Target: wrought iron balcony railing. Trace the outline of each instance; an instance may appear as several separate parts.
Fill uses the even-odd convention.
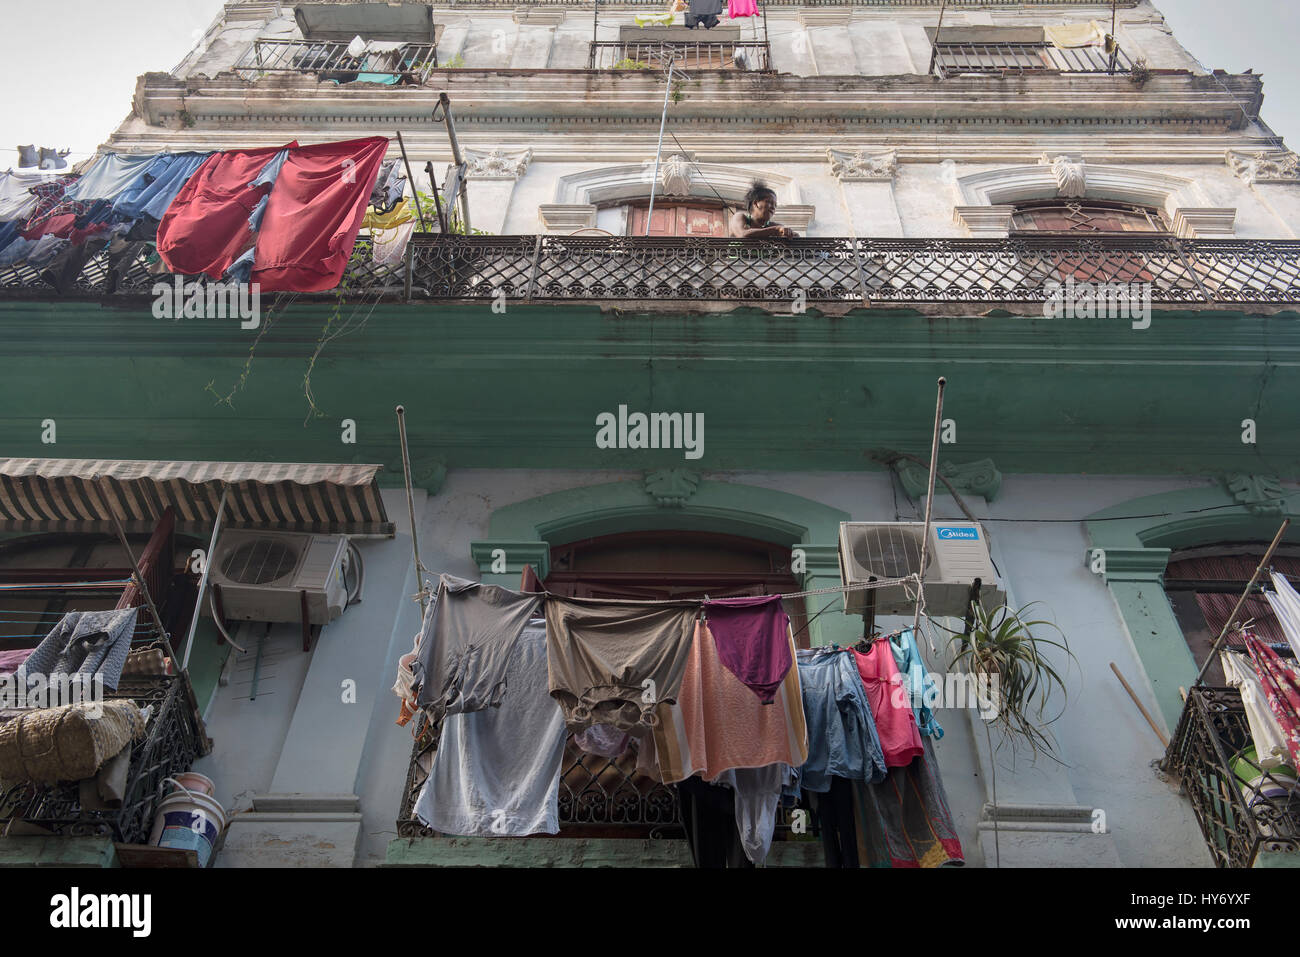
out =
[[[159,803],[171,787],[165,780],[189,769],[196,758],[209,752],[211,745],[204,730],[187,676],[123,676],[117,691],[105,694],[107,699],[131,699],[142,708],[152,704],[154,709],[144,737],[132,745],[126,788],[120,808],[99,810],[82,807],[78,782],[43,785],[15,782],[0,792],[0,823],[24,822],[25,828],[9,833],[109,836],[118,843],[147,844]]]
[[[1252,757],[1252,737],[1240,693],[1236,689],[1193,687],[1166,757],[1165,769],[1179,777],[1191,802],[1210,853],[1219,867],[1252,867],[1261,851],[1300,853],[1300,794],[1295,781],[1281,771],[1263,771]]]
[[[1118,292],[1150,296],[1152,304],[1300,304],[1300,241],[1184,240],[1166,236],[1050,237],[974,240],[809,238],[784,240],[551,236],[451,236],[417,233],[406,249],[405,263],[374,264],[368,238],[359,239],[340,290],[322,295],[402,301],[492,300],[503,294],[514,301],[632,301],[905,303],[1049,303],[1071,294],[1082,300],[1088,283],[1099,301]],[[143,242],[135,250],[96,253],[75,273],[26,265],[0,267],[0,298],[151,296],[156,283],[174,283],[175,277],[157,271],[157,253]]]
[[[626,40],[594,42],[590,44],[589,69],[637,69],[656,68],[671,61],[682,69],[767,71],[771,69],[770,44],[764,41],[717,41]]]
[[[364,81],[384,83],[402,82],[420,84],[428,78],[430,71],[438,65],[435,45],[431,43],[414,43],[355,56],[348,53],[348,43],[333,41],[258,39],[233,68],[245,79],[252,80],[271,73],[315,73],[322,80],[334,80],[340,82]]]
[[[940,77],[974,73],[992,74],[1013,73],[1106,73],[1127,74],[1133,71],[1133,62],[1121,48],[1116,48],[1113,64],[1110,54],[1097,47],[1059,48],[1049,43],[939,43],[935,49],[933,69]]]

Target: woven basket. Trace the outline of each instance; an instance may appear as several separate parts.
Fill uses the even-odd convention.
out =
[[[24,714],[0,726],[0,781],[10,784],[26,781],[45,783],[80,780],[93,776],[103,764],[144,733],[145,722],[139,708],[129,699],[95,704],[78,704],[38,710]],[[100,707],[103,715],[94,716]]]

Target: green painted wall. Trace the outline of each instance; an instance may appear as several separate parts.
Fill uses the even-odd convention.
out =
[[[231,320],[158,320],[144,303],[126,308],[66,303],[0,303],[0,447],[6,455],[385,462],[399,480],[394,405],[407,406],[413,460],[425,484],[436,485],[439,463],[454,467],[873,469],[872,448],[927,452],[936,376],[950,378],[945,416],[955,420],[957,442],[943,451],[958,462],[990,456],[1004,472],[1152,474],[1246,471],[1300,475],[1300,322],[1291,314],[1268,317],[1182,312],[1157,313],[1149,330],[1134,330],[1123,320],[1055,320],[1022,317],[936,318],[898,310],[866,310],[843,317],[775,316],[751,310],[709,315],[627,315],[578,306],[513,306],[502,316],[483,306],[346,306],[329,327],[344,334],[328,343],[312,370],[311,389],[323,417],[313,419],[303,385],[310,357],[332,312],[328,305],[295,305],[266,324],[247,378],[228,407],[214,397],[237,387],[256,336]],[[596,416],[623,403],[632,411],[704,412],[704,457],[687,461],[680,450],[601,450],[595,446]],[[1258,422],[1258,444],[1242,445],[1240,422],[1249,416]],[[57,444],[41,443],[41,421],[57,422]],[[341,442],[343,419],[356,420],[357,444]]]

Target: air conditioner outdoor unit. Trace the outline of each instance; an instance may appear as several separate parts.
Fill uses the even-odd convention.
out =
[[[340,616],[347,606],[360,595],[360,561],[347,536],[229,529],[222,532],[209,573],[210,583],[220,586],[221,608],[228,619],[270,622],[300,622],[302,618],[301,594],[306,591],[309,625],[324,625]]]
[[[932,522],[924,576],[925,610],[930,616],[964,617],[975,578],[981,579],[980,599],[984,608],[996,608],[1005,602],[1005,592],[1000,589],[982,526],[974,522]],[[916,573],[920,567],[924,522],[876,523],[846,522],[840,525],[839,556],[842,581],[847,585],[899,578]],[[879,616],[913,614],[915,586],[899,584],[871,590],[861,589],[844,592],[845,613],[865,614],[871,591],[876,595],[875,614]]]

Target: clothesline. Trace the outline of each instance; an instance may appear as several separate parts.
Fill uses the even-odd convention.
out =
[[[131,579],[118,580],[85,582],[53,582],[10,584],[0,584],[0,591],[39,590],[89,588],[121,588],[132,583]]]
[[[780,593],[773,595],[747,596],[728,596],[733,597],[780,597],[783,601],[820,595],[881,588],[919,581],[919,575],[914,574],[898,578],[841,585],[789,593]],[[682,607],[705,604],[712,600],[705,598],[671,599],[609,599],[584,597],[579,599],[584,602],[643,606],[648,605],[657,605]],[[431,581],[426,580],[424,590],[411,597],[417,601],[435,592]],[[528,593],[544,597],[566,599],[572,597],[544,590]]]

